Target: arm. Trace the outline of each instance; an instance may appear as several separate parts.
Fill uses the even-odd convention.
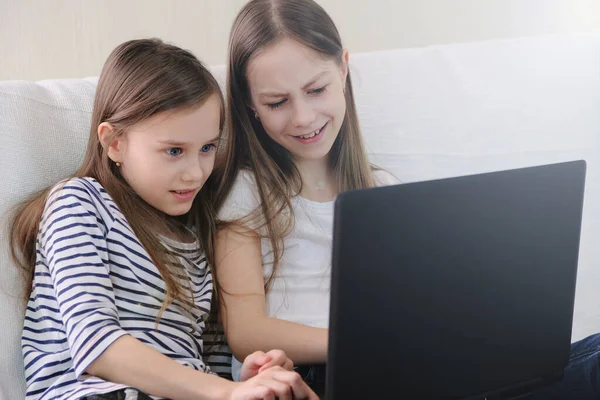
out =
[[[88,367],[86,372],[90,374],[111,382],[120,383],[137,388],[143,392],[157,396],[176,400],[223,399],[230,398],[232,391],[236,385],[215,375],[207,374],[182,365],[139,341],[131,336],[127,335],[121,337],[114,342]]]
[[[234,382],[181,365],[130,336],[122,336],[110,345],[102,355],[88,367],[87,372],[111,382],[122,383],[153,395],[176,400],[207,400],[211,399],[254,400],[276,397],[282,399],[300,398],[314,400],[319,399],[295,372],[288,371],[279,366],[271,367],[265,365],[257,375],[242,383]]]
[[[217,277],[222,289],[220,293],[224,303],[221,310],[228,342],[237,359],[243,359],[249,354],[256,350],[268,351],[274,348],[281,349],[297,364],[326,362],[328,329],[315,328],[266,316],[266,309],[263,272],[260,239],[255,232],[239,227],[228,227],[218,231],[216,239],[216,251]]]
[[[86,373],[114,382],[137,388],[146,393],[175,400],[230,399],[246,399],[253,400],[277,396],[287,399],[286,394],[292,392],[301,397],[315,397],[296,373],[276,367],[261,371],[246,382],[236,383],[182,365],[132,337],[120,325],[109,268],[106,234],[111,228],[111,218],[103,217],[85,188],[67,185],[51,203],[45,211],[40,226],[40,254],[47,261],[58,306],[58,311],[65,330],[74,370],[77,378]]]

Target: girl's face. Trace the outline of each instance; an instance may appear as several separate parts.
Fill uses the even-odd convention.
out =
[[[247,76],[251,98],[251,106],[258,116],[266,132],[272,139],[290,152],[296,161],[322,159],[329,153],[342,125],[346,110],[346,104],[344,94],[347,69],[348,53],[344,51],[342,65],[331,59],[325,59],[315,51],[291,39],[284,38],[260,52],[248,63]]]
[[[215,160],[216,146],[219,138],[220,112],[221,105],[218,97],[214,94],[200,106],[192,109],[161,113],[139,123],[113,141],[107,148],[108,155],[112,160],[121,164],[120,171],[123,177],[141,198],[156,209],[170,216],[183,215],[189,211],[194,199],[212,172]],[[99,126],[99,135],[102,143],[103,129],[111,129],[109,124],[104,123]]]

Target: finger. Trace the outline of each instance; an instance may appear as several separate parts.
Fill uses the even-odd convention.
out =
[[[283,383],[272,380],[261,383],[268,388],[270,394],[266,398],[272,399],[283,400],[293,400],[291,388]]]
[[[319,399],[316,395],[302,379],[299,374],[295,372],[283,370],[276,370],[274,368],[271,376],[278,381],[286,384],[290,387],[293,394],[294,398],[301,399],[309,398],[310,399]]]
[[[242,366],[240,373],[240,381],[244,382],[259,373],[259,369],[262,365],[261,358],[264,358],[264,353],[260,352],[255,352],[246,357]]]
[[[289,358],[287,356],[282,350],[272,350],[268,352],[265,354],[273,360],[278,360],[282,362]]]
[[[271,389],[267,389],[269,390],[268,395],[264,397],[264,400],[278,400],[277,396],[273,393],[272,393]]]
[[[287,357],[279,357],[275,358],[271,357],[267,354],[266,358],[269,358],[269,361],[261,365],[259,372],[261,372],[273,367],[278,366],[283,367],[287,361]]]
[[[308,398],[306,399],[309,400],[320,400],[319,396],[313,391],[309,389],[311,393],[310,393]]]
[[[268,355],[261,351],[256,351],[247,356],[245,360],[244,359],[244,364],[248,364],[248,367],[257,368],[261,366],[270,361],[270,357],[266,356]]]
[[[269,374],[262,377],[259,384],[269,388],[278,400],[292,400],[293,389],[285,382],[274,378],[270,372]]]
[[[250,390],[248,394],[250,400],[275,400],[275,396],[272,391],[271,389],[266,386],[260,385],[258,385]]]
[[[294,364],[292,360],[288,358],[286,361],[286,362],[283,367],[285,369],[289,371],[292,371],[294,368]]]
[[[270,358],[269,362],[264,363],[258,371],[261,372],[274,366],[280,366],[284,367],[289,360],[283,351],[279,350],[272,350],[265,354],[265,358]]]

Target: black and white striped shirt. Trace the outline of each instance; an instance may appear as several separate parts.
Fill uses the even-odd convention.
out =
[[[164,310],[158,323],[157,318],[166,294],[164,281],[124,216],[108,194],[97,181],[91,178],[75,178],[57,185],[50,194],[41,220],[37,243],[37,258],[33,288],[26,312],[22,341],[28,400],[65,400],[78,399],[93,394],[106,393],[126,387],[85,374],[86,369],[118,338],[128,334],[182,364],[204,372],[213,373],[203,360],[203,333],[210,310],[213,287],[211,274],[198,243],[180,243],[163,238],[164,247],[175,254],[180,264],[176,275],[188,281],[195,307],[186,307],[176,300]],[[223,358],[226,353],[219,353],[218,357]]]

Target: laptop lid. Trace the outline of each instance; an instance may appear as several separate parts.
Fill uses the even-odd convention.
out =
[[[327,388],[326,399],[374,398],[421,398],[456,399],[495,393],[561,375],[569,357],[586,167],[584,160],[490,173],[340,193],[335,204]]]

